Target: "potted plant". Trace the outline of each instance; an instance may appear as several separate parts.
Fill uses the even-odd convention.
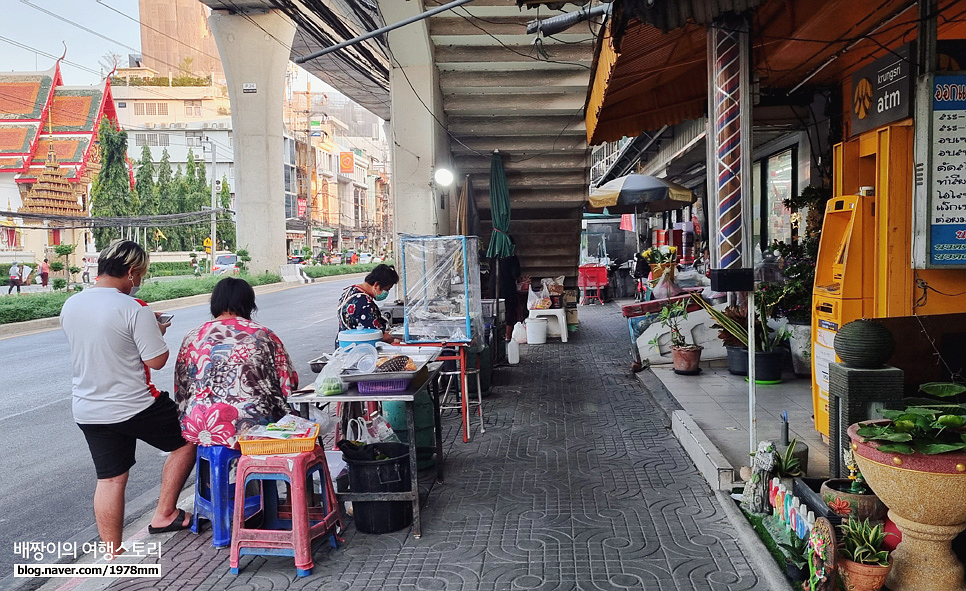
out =
[[[836,514],[845,517],[881,521],[886,517],[887,508],[875,494],[865,485],[865,481],[855,462],[851,449],[847,448],[842,452],[846,466],[849,471],[849,478],[842,478],[830,479],[823,482],[820,488],[820,492],[823,502]]]
[[[651,278],[655,281],[660,278],[663,274],[667,273],[669,281],[674,279],[674,271],[677,259],[677,248],[673,246],[664,245],[657,247],[651,247],[640,253],[641,258],[647,262],[650,266],[651,272]]]
[[[884,585],[891,566],[889,552],[881,547],[886,535],[882,524],[873,524],[867,519],[861,520],[853,518],[840,524],[841,539],[839,550],[840,575],[843,589],[858,591],[878,591]]]
[[[687,319],[687,311],[686,300],[665,304],[657,318],[663,326],[670,328],[670,339],[674,372],[680,375],[697,375],[700,371],[699,365],[701,352],[703,347],[693,344],[687,344],[686,339],[681,329],[680,323]],[[651,341],[651,345],[657,347],[657,338]]]
[[[756,289],[756,311],[754,323],[755,327],[754,341],[756,382],[764,384],[780,383],[784,351],[779,346],[787,340],[788,334],[787,328],[783,327],[776,329],[768,327],[767,321],[776,300],[777,291],[769,289],[766,284],[765,287]],[[692,294],[692,299],[701,305],[714,319],[718,327],[742,344],[746,349],[749,345],[749,335],[747,329],[747,322],[736,321],[733,314],[727,314],[715,308],[697,294]]]
[[[800,538],[792,531],[789,536],[789,543],[779,543],[778,546],[784,551],[786,576],[791,580],[795,582],[804,581],[807,577],[809,572],[808,565],[808,543],[807,539]]]
[[[774,317],[787,319],[789,330],[789,342],[795,375],[811,375],[811,318],[812,298],[819,241],[819,237],[807,236],[794,243],[776,242],[771,247],[779,255],[779,266],[783,279],[779,287],[780,291],[773,308]]]
[[[929,589],[933,591],[963,590],[963,566],[951,550],[951,541],[966,528],[966,434],[962,431],[966,421],[966,405],[914,398],[905,410],[879,411],[886,419],[854,424],[848,430],[857,463],[868,484],[889,509],[889,516],[902,533],[902,540],[892,554],[892,568],[885,583],[893,591],[911,591],[915,589]],[[966,386],[952,383],[928,383],[919,387],[925,394],[944,398],[966,392]]]
[[[792,490],[793,486],[793,479],[804,475],[801,467],[801,460],[795,454],[798,441],[797,438],[791,440],[784,450],[776,453],[774,472],[779,479],[781,483],[785,485],[787,490]]]

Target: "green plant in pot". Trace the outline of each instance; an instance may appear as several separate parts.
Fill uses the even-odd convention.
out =
[[[797,438],[791,440],[784,450],[776,453],[776,457],[774,469],[774,473],[786,487],[787,489],[791,490],[793,485],[793,479],[804,475],[801,466],[801,460],[795,454],[796,449],[798,442]]]
[[[966,526],[966,405],[927,399],[909,399],[904,410],[880,411],[886,419],[853,424],[848,430],[856,460],[867,483],[889,509],[889,516],[902,533],[902,540],[892,554],[892,567],[885,584],[893,591],[910,591],[924,589],[935,591],[960,591],[964,590],[963,566],[951,550],[951,542]],[[919,388],[927,395],[946,398],[966,392],[966,386],[953,383],[926,383]]]
[[[780,285],[780,293],[774,304],[773,311],[774,317],[787,319],[794,372],[798,375],[811,375],[811,316],[812,298],[819,241],[818,237],[807,236],[793,243],[777,242],[773,243],[771,249],[779,255],[779,266],[783,279]]]
[[[837,478],[824,481],[820,488],[820,495],[827,506],[835,513],[844,517],[882,521],[886,515],[887,508],[866,484],[864,478],[859,470],[851,449],[847,447],[843,452],[844,461],[849,473],[848,478]]]
[[[780,346],[788,339],[788,330],[784,327],[773,329],[767,326],[767,318],[771,315],[778,294],[777,290],[769,288],[767,284],[763,289],[760,285],[756,290],[756,299],[753,342],[754,346],[756,382],[767,384],[781,382],[781,370],[784,351]],[[703,307],[713,318],[719,328],[747,349],[750,340],[746,322],[741,322],[733,311],[729,313],[715,308],[697,294],[692,294],[692,299]]]
[[[782,549],[785,556],[785,564],[786,576],[793,581],[804,581],[807,577],[809,572],[808,567],[809,556],[808,555],[808,540],[800,538],[791,532],[789,543],[778,543],[778,546]]]
[[[841,524],[840,529],[841,533],[839,551],[839,571],[842,583],[840,588],[857,591],[877,591],[881,589],[892,566],[890,560],[889,552],[883,548],[883,543],[887,535],[882,524],[873,524],[869,520],[849,519]]]
[[[673,365],[675,373],[683,375],[697,375],[700,371],[699,364],[702,347],[694,344],[688,344],[681,327],[681,323],[687,319],[687,304],[686,300],[673,303],[665,304],[660,313],[658,319],[662,325],[670,329],[670,337]],[[649,343],[654,347],[659,347],[656,338]]]

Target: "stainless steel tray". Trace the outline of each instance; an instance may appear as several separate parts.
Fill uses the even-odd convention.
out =
[[[379,350],[382,357],[388,353],[409,356],[418,367],[414,370],[408,371],[386,372],[357,373],[353,372],[343,372],[340,377],[345,381],[351,383],[366,381],[383,381],[405,379],[411,379],[429,363],[435,360],[440,354],[442,349],[438,347],[384,347]]]
[[[350,382],[379,379],[389,380],[396,379],[408,379],[428,363],[435,361],[442,351],[441,347],[423,346],[398,347],[389,345],[379,346],[380,355],[390,354],[409,355],[419,367],[416,371],[396,372],[381,372],[366,374],[347,373],[342,376],[345,381]],[[309,361],[310,369],[315,373],[320,373],[328,362],[328,356],[323,356]],[[366,376],[359,380],[359,376]]]

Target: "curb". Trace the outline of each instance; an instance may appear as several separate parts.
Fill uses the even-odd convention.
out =
[[[15,323],[0,324],[0,340],[18,336],[24,336],[60,328],[59,317],[52,317]],[[149,304],[153,311],[164,312],[176,310],[209,302],[211,294],[205,293],[176,299],[153,302]],[[313,283],[305,284],[300,282],[294,283],[281,282],[257,286],[253,288],[256,295],[275,292],[303,286],[361,276],[365,275],[362,273],[355,273],[316,278]]]

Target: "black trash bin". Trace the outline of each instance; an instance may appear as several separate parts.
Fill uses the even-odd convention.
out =
[[[384,443],[366,445],[356,448],[357,454],[344,448],[340,443],[349,471],[350,490],[355,493],[408,492],[411,488],[411,476],[408,444]],[[411,501],[353,501],[353,516],[357,531],[376,534],[393,532],[410,526],[413,518]],[[373,449],[387,459],[364,460],[360,458],[370,454]]]

